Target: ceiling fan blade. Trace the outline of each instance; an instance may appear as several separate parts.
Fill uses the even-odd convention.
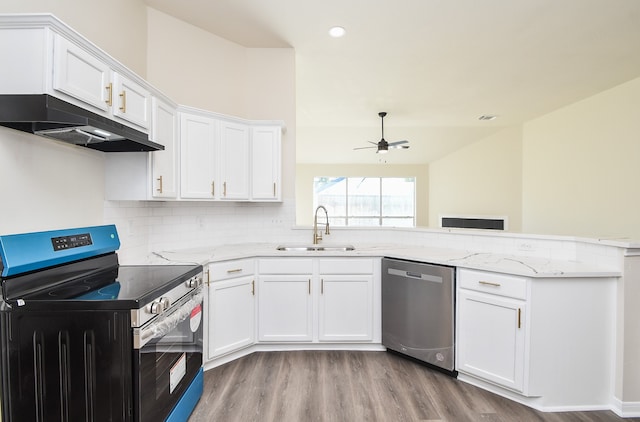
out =
[[[366,147],[362,147],[352,148],[355,150],[366,149],[377,148],[377,144],[376,146]]]
[[[398,147],[400,145],[409,143],[410,142],[406,140],[402,140],[400,141],[390,142],[388,143],[389,147]]]

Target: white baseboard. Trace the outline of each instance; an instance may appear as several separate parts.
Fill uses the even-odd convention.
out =
[[[640,402],[623,402],[614,397],[612,405],[611,410],[619,416],[625,418],[640,417]]]

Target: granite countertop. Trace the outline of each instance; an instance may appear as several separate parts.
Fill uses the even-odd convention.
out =
[[[432,263],[472,269],[489,271],[535,278],[554,278],[617,277],[622,274],[618,269],[600,267],[592,263],[512,255],[429,247],[407,246],[390,244],[380,245],[355,245],[354,251],[279,251],[276,244],[254,243],[246,243],[170,251],[161,251],[153,252],[150,260],[152,264],[176,264],[191,263],[206,264],[236,259],[266,257],[387,257]]]

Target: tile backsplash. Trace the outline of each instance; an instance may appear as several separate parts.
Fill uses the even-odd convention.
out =
[[[116,224],[121,242],[119,253],[120,262],[124,264],[136,264],[148,262],[152,253],[156,252],[243,243],[312,243],[312,228],[296,226],[295,201],[285,201],[278,203],[206,202],[168,201],[106,201],[104,208],[104,223]],[[378,244],[396,244],[459,249],[478,252],[537,257],[546,259],[594,262],[606,267],[619,267],[622,248],[591,241],[583,241],[562,237],[461,229],[345,228],[334,227],[330,236],[325,236],[324,243]]]

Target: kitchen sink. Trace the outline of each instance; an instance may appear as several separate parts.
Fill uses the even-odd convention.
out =
[[[277,251],[331,251],[329,252],[338,251],[351,251],[355,250],[355,247],[351,245],[323,245],[320,244],[316,245],[281,245],[277,247]]]

